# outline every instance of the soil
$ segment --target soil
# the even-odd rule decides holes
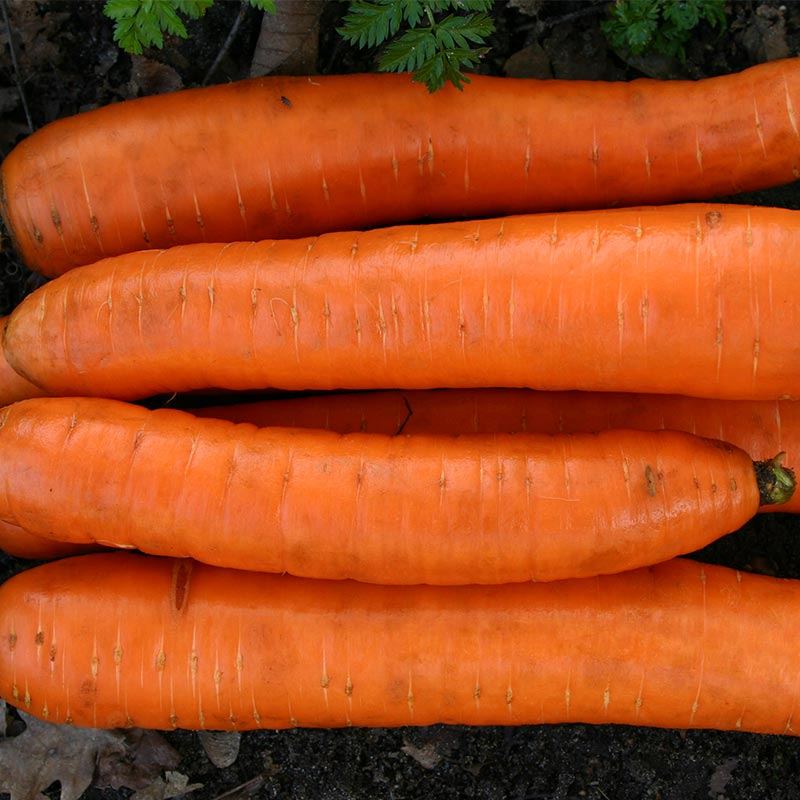
[[[194,733],[180,731],[166,735],[183,757],[179,769],[203,787],[192,794],[199,800],[217,797],[244,784],[240,791],[225,796],[330,800],[366,798],[513,798],[517,800],[590,798],[594,800],[795,799],[800,796],[800,740],[789,737],[703,731],[667,731],[609,726],[561,725],[507,729],[440,727],[413,729],[258,732],[243,735],[239,757],[232,766],[220,770],[210,763]],[[238,3],[218,1],[203,18],[188,25],[189,39],[167,38],[164,49],[148,51],[143,59],[132,59],[117,49],[101,2],[0,0],[9,10],[17,67],[10,60],[7,32],[0,27],[0,156],[30,131],[16,81],[21,83],[33,129],[62,116],[150,92],[200,85],[241,9]],[[480,70],[490,73],[581,79],[623,80],[642,76],[699,78],[738,70],[761,61],[800,53],[800,3],[743,1],[728,3],[728,29],[722,34],[703,24],[696,30],[683,63],[658,57],[628,58],[610,49],[600,29],[608,3],[594,1],[510,0],[496,3],[497,30]],[[701,560],[774,575],[800,578],[799,521],[794,516],[761,515],[749,525],[696,555]],[[348,47],[335,31],[347,3],[325,2],[320,25],[317,71],[339,73],[374,69],[374,55]],[[247,9],[232,45],[209,81],[222,82],[247,76],[258,32],[260,13]],[[0,254],[0,313],[7,313],[42,280],[24,268],[7,247]],[[800,183],[728,200],[800,208]],[[29,564],[0,555],[0,579]],[[128,798],[129,790],[90,790],[85,797]],[[56,785],[47,794],[58,797]]]

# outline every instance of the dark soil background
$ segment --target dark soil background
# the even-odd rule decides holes
[[[508,729],[439,727],[414,729],[258,732],[243,735],[238,760],[225,770],[212,766],[194,733],[179,731],[165,735],[183,757],[178,769],[203,786],[191,795],[199,800],[224,796],[334,800],[340,798],[512,798],[522,800],[590,798],[594,800],[800,799],[800,741],[790,737],[696,731],[665,731],[608,726],[562,725]],[[190,23],[188,40],[168,39],[165,48],[134,59],[119,51],[112,39],[112,23],[102,15],[102,2],[0,0],[9,24],[0,19],[0,156],[30,131],[57,118],[127,98],[201,84],[238,17],[240,24],[231,45],[208,81],[221,82],[247,77],[261,24],[261,13],[221,0],[199,21]],[[800,54],[800,2],[729,2],[727,30],[721,34],[703,25],[697,29],[683,64],[656,57],[628,59],[610,50],[599,28],[609,4],[592,1],[512,0],[496,3],[497,30],[481,71],[501,75],[616,80],[640,77],[701,77],[735,71],[765,60]],[[762,515],[745,529],[696,555],[702,560],[779,576],[800,578],[799,523],[787,515]],[[347,3],[324,2],[318,30],[316,72],[335,73],[374,69],[374,54],[352,50],[334,32]],[[0,313],[6,313],[42,280],[24,269],[7,245],[0,254]],[[730,200],[800,208],[800,184]],[[0,579],[29,565],[0,555]],[[127,798],[131,791],[89,789],[85,797]],[[10,56],[9,31],[17,63]],[[47,794],[58,797],[57,784]]]

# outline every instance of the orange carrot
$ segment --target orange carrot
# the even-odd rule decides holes
[[[52,538],[47,538],[36,536],[11,523],[0,520],[0,550],[14,557],[33,560],[42,560],[60,558],[95,551],[101,548],[95,545],[76,544],[58,541]]]
[[[509,581],[552,580],[632,569],[699,548],[742,525],[757,511],[764,485],[749,457],[734,446],[677,432],[606,431],[597,435],[345,436],[317,430],[260,428],[198,417],[177,410],[150,410],[112,400],[44,398],[20,402],[3,410],[0,416],[0,518],[36,535],[75,543],[134,547],[151,554],[190,556],[208,564],[310,577],[352,578],[374,583],[500,583]],[[766,485],[782,478],[767,474]]]
[[[625,83],[517,80],[475,76],[462,95],[450,86],[432,95],[405,75],[272,77],[124,102],[52,123],[22,142],[2,164],[3,214],[25,261],[49,275],[122,252],[187,243],[304,236],[334,230],[357,229],[424,218],[466,217],[702,199],[789,182],[800,176],[800,62],[794,58],[757,66],[738,74],[694,82],[642,80]]]
[[[800,583],[679,560],[621,575],[546,584],[522,584],[491,587],[390,587],[256,574],[120,553],[79,557],[41,566],[15,576],[0,588],[0,696],[28,712],[51,721],[98,727],[246,729],[261,728],[426,725],[436,723],[491,725],[574,722],[733,730],[795,735],[800,679]]]
[[[50,394],[107,396],[126,399],[203,387],[310,389],[355,388],[518,387],[669,393],[735,399],[800,398],[800,292],[793,255],[800,247],[800,211],[709,204],[506,218],[497,220],[328,234],[314,239],[190,246],[124,255],[64,275],[31,294],[13,313],[6,330],[6,356],[14,369]]]
[[[0,406],[9,404],[19,400],[42,396],[46,393],[18,374],[7,362],[2,347],[8,317],[0,317]]]
[[[800,464],[800,403],[793,401],[722,401],[665,395],[647,395],[604,392],[542,392],[507,389],[332,393],[192,408],[192,414],[266,426],[321,428],[341,433],[366,432],[386,434],[543,433],[578,433],[620,428],[647,430],[673,429],[733,443],[757,459],[766,459],[778,452],[785,451],[787,465]],[[795,495],[781,506],[764,506],[764,511],[800,512],[800,495]]]

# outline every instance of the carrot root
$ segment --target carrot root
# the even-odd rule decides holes
[[[210,729],[427,725],[431,724],[508,725],[577,722],[794,734],[799,687],[800,583],[680,560],[620,575],[547,584],[532,583],[489,587],[390,587],[239,572],[179,561],[115,553],[57,561],[17,575],[0,587],[0,696],[23,710],[49,720],[84,726]]]

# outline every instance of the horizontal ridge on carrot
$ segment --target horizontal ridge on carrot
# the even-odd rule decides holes
[[[32,560],[46,560],[82,554],[102,549],[98,546],[90,544],[81,544],[62,542],[52,538],[42,537],[34,535],[14,524],[0,520],[0,551],[17,558]]]
[[[540,81],[474,76],[462,94],[450,86],[432,95],[406,75],[271,77],[119,103],[49,124],[18,145],[2,164],[3,213],[21,254],[31,266],[50,275],[121,252],[196,242],[295,237],[430,218],[448,218],[698,200],[790,182],[800,175],[800,60],[793,58],[756,66],[737,74],[696,81],[637,80],[630,82]]]
[[[760,492],[777,490],[771,502],[793,492],[793,478],[778,462],[763,466],[775,477],[759,482],[751,457],[731,445],[678,432],[609,431],[582,435],[503,435],[390,437],[376,434],[341,435],[318,430],[256,428],[165,409],[152,411],[113,400],[45,398],[19,402],[0,413],[0,519],[38,536],[74,543],[134,548],[157,555],[188,556],[220,566],[322,578],[348,578],[377,583],[466,584],[558,579],[622,571],[688,553],[742,526],[765,500]]]
[[[5,356],[16,371],[48,393],[138,399],[152,394],[210,387],[230,389],[443,388],[515,387],[668,393],[731,399],[800,398],[800,289],[794,255],[800,250],[800,212],[773,208],[693,205],[543,215],[332,234],[306,239],[189,246],[124,255],[69,272],[31,293],[11,315],[5,337]]]
[[[261,426],[320,428],[340,433],[365,432],[386,434],[549,433],[577,433],[619,428],[650,430],[673,429],[730,442],[757,459],[767,459],[779,452],[785,452],[788,466],[800,463],[800,401],[739,401],[703,399],[669,395],[651,395],[605,392],[542,392],[520,389],[494,389],[462,390],[437,390],[328,393],[190,408],[193,414]],[[765,511],[800,512],[800,497],[796,494],[783,505],[763,507]]]
[[[53,722],[70,722],[79,726],[218,729],[426,725],[434,723],[501,725],[574,722],[733,730],[796,735],[800,666],[800,582],[743,573],[680,559],[626,574],[546,584],[523,584],[488,587],[390,587],[239,572],[180,561],[117,553],[67,559],[20,573],[0,587],[0,696],[24,710]]]

